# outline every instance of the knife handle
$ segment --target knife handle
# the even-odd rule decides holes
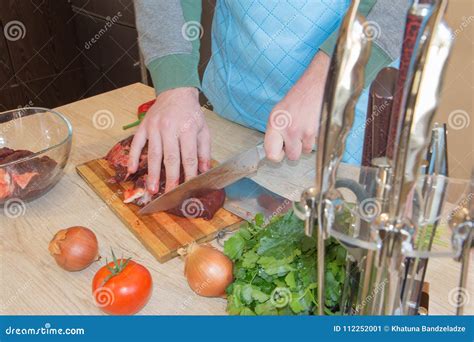
[[[362,166],[371,166],[373,158],[385,157],[386,153],[389,126],[398,70],[390,67],[386,67],[379,72],[370,87],[369,102],[367,113],[365,134],[364,141]]]

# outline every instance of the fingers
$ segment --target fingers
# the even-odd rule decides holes
[[[159,185],[161,168],[162,160],[162,146],[161,137],[158,131],[149,136],[148,155],[148,169],[147,184],[147,188],[150,193],[155,194],[159,191]]]
[[[210,140],[209,133],[200,108],[197,88],[177,88],[163,92],[158,95],[155,103],[149,110],[138,130],[132,142],[127,170],[130,174],[138,171],[141,152],[148,139],[148,166],[147,187],[151,193],[157,193],[166,176],[165,191],[169,191],[176,187],[183,178],[181,174],[183,172],[186,180],[197,175],[199,169],[205,172],[210,166]]]
[[[284,145],[284,139],[280,132],[280,131],[274,129],[270,127],[267,131],[265,135],[264,145],[266,156],[266,158],[270,160],[275,162],[279,162],[283,159],[284,155],[283,147]]]
[[[177,136],[169,130],[164,129],[162,132],[164,157],[163,160],[165,168],[166,176],[166,181],[165,192],[169,191],[176,187],[179,183],[180,171],[180,159],[179,142]]]
[[[316,134],[314,133],[313,133],[308,134],[303,137],[302,146],[303,153],[307,154],[311,153],[316,143]]]
[[[198,168],[200,172],[205,172],[209,170],[211,166],[211,143],[210,134],[207,126],[204,126],[198,134],[197,139],[197,146],[198,164]]]
[[[181,152],[182,163],[184,171],[185,177],[185,181],[197,175],[198,168],[197,145],[197,135],[195,131],[189,130],[180,136],[179,140],[180,144]]]
[[[301,140],[297,138],[292,138],[294,139],[285,139],[285,148],[284,146],[285,153],[288,159],[294,161],[299,159],[301,155],[302,148],[302,144]]]
[[[139,164],[139,160],[141,152],[146,143],[147,139],[146,130],[140,126],[133,139],[131,145],[128,162],[128,173],[131,174],[135,173],[137,171]]]
[[[277,130],[270,127],[265,134],[265,139],[264,143],[267,159],[275,162],[279,162],[284,158],[285,154],[289,160],[298,160],[301,156],[302,152],[306,154],[311,153],[315,143],[316,135],[313,130],[303,134],[289,130]]]

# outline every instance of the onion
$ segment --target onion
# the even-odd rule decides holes
[[[78,226],[76,227],[72,227],[58,231],[49,244],[48,248],[50,253],[55,259],[58,265],[68,271],[78,271],[87,267],[98,258],[98,242],[94,233],[88,228]]]
[[[231,260],[220,251],[209,245],[198,245],[193,242],[186,251],[184,272],[190,287],[196,294],[207,297],[221,297],[225,296],[225,290],[233,280],[233,264]]]

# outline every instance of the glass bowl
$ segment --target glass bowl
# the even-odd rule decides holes
[[[62,175],[70,154],[72,138],[72,127],[68,119],[59,112],[44,108],[31,107],[12,110],[0,113],[0,207],[12,200],[30,201],[42,196],[57,184]]]

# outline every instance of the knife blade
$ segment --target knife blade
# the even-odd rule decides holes
[[[234,214],[248,221],[253,220],[256,214],[259,213],[263,214],[266,222],[270,221],[272,217],[286,213],[292,206],[292,201],[273,192],[263,187],[251,179],[247,178],[243,178],[225,187],[226,197],[224,208]]]
[[[259,163],[265,158],[265,151],[262,143],[237,155],[225,162],[177,186],[177,187],[153,200],[139,211],[139,214],[148,214],[163,211],[177,207],[184,201],[200,191],[207,190],[214,190],[221,189],[257,171]]]

